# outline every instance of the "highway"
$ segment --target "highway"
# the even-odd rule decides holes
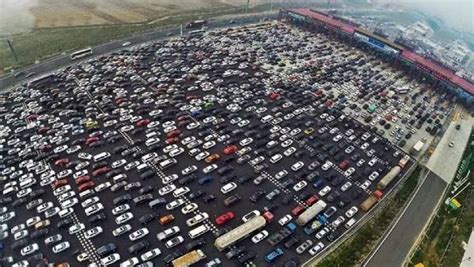
[[[422,184],[417,190],[414,197],[398,219],[394,226],[385,237],[370,257],[366,261],[363,266],[369,267],[390,266],[402,266],[414,243],[421,232],[429,220],[433,212],[437,211],[437,206],[443,195],[448,185],[446,182],[434,173],[428,170],[428,171]]]
[[[99,55],[106,54],[119,49],[123,49],[122,44],[129,41],[133,45],[134,45],[160,39],[166,38],[170,36],[175,36],[180,34],[180,26],[174,26],[170,27],[164,27],[152,32],[113,41],[93,47],[93,55],[80,60],[86,60],[90,58],[94,58]],[[35,73],[35,77],[69,65],[77,62],[77,60],[73,60],[67,55],[62,55],[57,57],[47,60],[38,64],[32,65],[25,68],[17,70],[17,72],[22,71],[26,74],[31,73]],[[248,24],[255,23],[265,18],[269,19],[273,19],[277,18],[277,13],[267,13],[263,14],[243,16],[234,18],[216,19],[209,20],[208,27],[210,29],[214,28],[229,27]],[[25,81],[24,77],[15,78],[13,74],[9,74],[0,78],[0,91],[4,90],[13,85]],[[183,27],[183,33],[190,31]],[[230,24],[230,20],[234,20],[234,23]]]

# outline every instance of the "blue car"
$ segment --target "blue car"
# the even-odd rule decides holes
[[[269,263],[271,263],[275,261],[276,259],[284,254],[283,250],[280,248],[276,248],[276,249],[272,251],[265,256],[265,261]]]
[[[198,183],[201,185],[203,185],[207,183],[212,182],[213,178],[212,176],[206,176],[202,177],[198,179]]]

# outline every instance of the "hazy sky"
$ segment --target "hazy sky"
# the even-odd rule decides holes
[[[386,3],[388,2],[402,5],[405,7],[412,7],[421,11],[426,14],[441,18],[444,21],[449,25],[457,29],[469,32],[474,33],[474,0],[372,0],[372,3]]]

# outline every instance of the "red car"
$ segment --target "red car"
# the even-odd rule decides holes
[[[52,151],[52,146],[47,144],[40,146],[40,150],[45,153],[46,152],[50,151],[51,149]]]
[[[295,208],[293,208],[291,212],[293,216],[297,216],[301,214],[304,210],[304,207],[300,205],[296,206]]]
[[[178,116],[177,121],[181,121],[186,120],[191,116],[188,115],[184,115],[179,117]]]
[[[89,145],[94,142],[99,141],[99,138],[97,137],[89,137],[85,142],[86,145]]]
[[[95,183],[92,181],[85,183],[79,186],[78,189],[79,192],[82,192],[86,190],[91,189],[95,186]]]
[[[54,189],[60,188],[61,187],[67,184],[68,184],[68,183],[67,179],[62,179],[54,181],[52,185]]]
[[[268,224],[270,222],[273,220],[274,216],[270,211],[266,211],[268,212],[263,213],[263,216]]]
[[[125,101],[128,101],[124,98],[119,98],[115,100],[116,105],[118,105]]]
[[[59,159],[54,162],[54,165],[57,166],[63,167],[67,165],[69,163],[69,159],[65,158],[61,159]]]
[[[200,97],[196,95],[190,95],[186,97],[186,100],[189,101],[190,100],[197,99]]]
[[[343,170],[346,170],[349,166],[349,161],[347,160],[342,161],[339,165],[339,168]]]
[[[106,166],[101,168],[100,168],[94,171],[93,170],[93,174],[92,172],[93,176],[97,176],[96,177],[106,173],[110,171],[110,168]]]
[[[32,121],[33,121],[37,120],[38,116],[37,114],[33,114],[29,115],[26,119]]]
[[[317,197],[319,196],[313,195],[312,196],[308,198],[305,202],[308,206],[310,206],[317,202],[319,198]]]
[[[281,95],[275,92],[273,92],[270,94],[270,98],[273,100],[277,100],[280,96]]]
[[[48,132],[50,129],[49,127],[43,127],[39,129],[38,129],[37,133],[39,134],[43,134]]]
[[[236,145],[230,145],[226,147],[223,152],[225,153],[223,154],[229,155],[235,153],[238,149]]]
[[[228,212],[224,214],[217,217],[215,221],[217,225],[222,225],[233,219],[235,216],[234,212]]]
[[[90,182],[91,181],[91,177],[88,175],[84,175],[86,176],[81,176],[77,178],[76,177],[75,183],[76,181],[76,185],[80,185],[86,182]]]
[[[136,126],[139,127],[145,127],[152,121],[148,119],[142,119],[138,121],[137,120]]]
[[[182,132],[178,129],[176,129],[168,133],[167,134],[167,138],[171,138],[178,137],[181,133]]]

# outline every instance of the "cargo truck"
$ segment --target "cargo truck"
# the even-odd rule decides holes
[[[299,216],[296,220],[296,223],[301,226],[305,225],[309,222],[322,211],[326,208],[327,204],[322,200],[318,200],[317,202],[308,208],[302,213]]]
[[[201,260],[206,258],[206,256],[202,251],[198,249],[190,252],[172,261],[172,266],[175,267],[187,267],[191,265],[200,261]]]
[[[224,234],[216,239],[214,244],[219,251],[221,251],[241,240],[248,236],[252,233],[258,230],[266,225],[266,219],[262,216],[257,216],[252,218],[245,223],[239,226]]]
[[[400,173],[401,171],[401,167],[399,166],[395,166],[379,181],[377,185],[377,189],[382,190],[386,188]]]
[[[377,190],[364,201],[359,205],[360,209],[366,212],[372,208],[381,198],[383,194],[381,191]]]

